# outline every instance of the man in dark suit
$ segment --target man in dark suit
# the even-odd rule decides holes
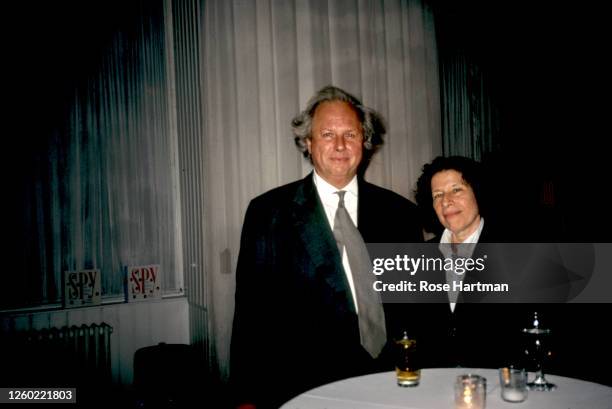
[[[329,86],[319,91],[309,102],[307,108],[292,121],[296,144],[314,165],[314,172],[303,179],[272,190],[252,200],[245,216],[236,276],[236,305],[231,350],[231,381],[239,407],[275,408],[293,396],[313,387],[338,379],[391,368],[391,340],[400,331],[391,306],[384,305],[384,326],[386,333],[381,352],[364,348],[360,336],[360,301],[356,295],[357,277],[346,247],[339,247],[336,233],[340,191],[347,211],[365,242],[422,242],[422,233],[414,204],[399,195],[366,182],[361,175],[373,153],[381,144],[385,130],[382,121],[374,111],[362,105],[358,99],[338,88]]]

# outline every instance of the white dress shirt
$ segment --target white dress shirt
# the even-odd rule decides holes
[[[336,211],[338,206],[339,197],[336,192],[341,190],[346,191],[344,198],[345,207],[353,223],[357,226],[358,187],[357,175],[343,188],[339,189],[330,184],[321,177],[314,170],[313,177],[314,183],[321,201],[331,229],[333,232]],[[353,279],[348,259],[346,248],[344,248],[342,255],[342,263],[350,288],[356,310],[358,309]]]

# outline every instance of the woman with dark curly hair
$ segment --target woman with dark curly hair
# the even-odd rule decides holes
[[[566,303],[575,284],[567,278],[576,272],[567,268],[556,247],[544,244],[534,246],[528,239],[538,232],[536,226],[526,224],[522,214],[517,215],[507,211],[499,212],[499,205],[511,204],[504,209],[514,209],[527,199],[520,193],[514,181],[509,185],[513,190],[504,196],[498,195],[499,188],[508,189],[507,178],[495,171],[485,171],[481,164],[469,158],[457,156],[438,157],[424,166],[417,183],[416,200],[424,217],[430,224],[425,228],[438,234],[429,242],[438,243],[435,247],[444,257],[486,258],[486,269],[481,272],[471,270],[458,278],[452,270],[440,272],[436,279],[440,283],[472,283],[480,281],[508,283],[515,299],[499,299],[495,302],[494,295],[487,293],[460,293],[450,291],[436,303],[412,305],[411,315],[418,317],[413,324],[421,338],[420,345],[424,360],[428,366],[498,367],[508,365],[525,364],[522,331],[536,312],[547,320],[553,332],[571,332],[573,327],[564,324],[568,317],[578,317],[579,313],[568,307],[559,314],[560,303]],[[572,342],[558,342],[559,356],[574,357],[576,349]],[[551,362],[556,371],[568,371],[563,362]],[[504,223],[501,216],[511,221]],[[496,203],[494,209],[487,203]]]
[[[436,248],[444,257],[477,258],[480,254],[475,245],[491,239],[483,235],[485,220],[483,216],[484,204],[483,174],[479,163],[469,158],[457,156],[445,157],[440,156],[423,166],[423,172],[417,181],[416,200],[423,217],[425,229],[437,235],[429,242],[440,243]],[[496,323],[497,306],[484,308],[481,304],[473,303],[475,295],[461,294],[454,290],[448,290],[447,294],[436,304],[422,304],[416,307],[420,309],[418,316],[426,318],[415,319],[414,325],[418,326],[423,348],[423,358],[428,366],[494,367],[507,364],[501,351],[507,351],[510,346],[501,347],[502,341],[497,339],[497,334],[504,334],[503,342],[511,342],[514,334],[504,326],[491,333],[482,326],[482,322],[487,322],[489,329]],[[453,288],[454,282],[471,282],[477,279],[473,272],[460,275],[449,269],[436,276],[437,282],[446,283]]]
[[[469,158],[458,156],[445,157],[439,156],[430,163],[423,166],[423,172],[417,181],[416,200],[424,217],[425,228],[436,233],[440,230],[439,222],[445,230],[433,240],[443,243],[477,243],[483,230],[484,222],[483,211],[485,207],[482,191],[482,178],[480,164]]]

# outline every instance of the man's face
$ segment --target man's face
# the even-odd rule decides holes
[[[363,149],[363,130],[357,114],[349,104],[341,101],[322,102],[316,109],[313,116],[311,138],[307,139],[307,146],[317,173],[330,184],[340,189],[346,186],[357,173],[357,169],[362,159]]]

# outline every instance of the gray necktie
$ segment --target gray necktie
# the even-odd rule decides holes
[[[343,254],[343,247],[346,247],[347,255],[353,278],[358,310],[358,316],[361,344],[373,357],[377,357],[386,343],[386,331],[383,307],[381,302],[380,295],[373,289],[374,277],[372,273],[372,265],[363,238],[353,223],[344,205],[344,196],[347,191],[338,191],[339,200],[337,210],[335,215],[333,232],[341,255]]]

